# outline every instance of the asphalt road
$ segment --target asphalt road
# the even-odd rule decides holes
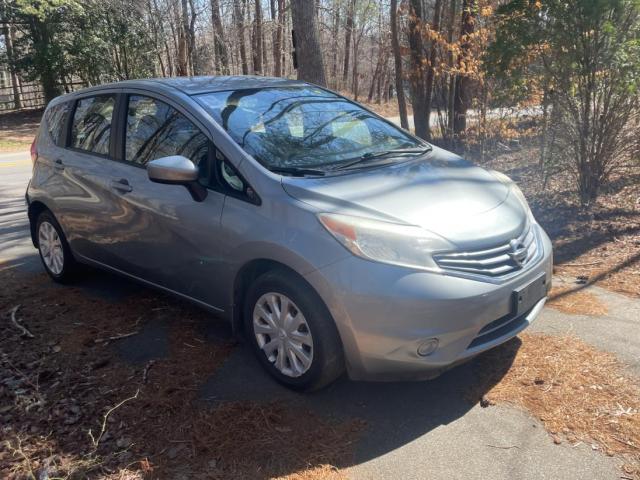
[[[26,213],[25,193],[27,184],[31,174],[31,162],[29,152],[21,152],[17,153],[0,153],[0,269],[5,262],[14,264],[25,262],[34,264],[37,259],[35,250],[29,240],[28,228],[28,221]]]
[[[513,116],[514,114],[513,109],[499,108],[487,110],[486,114],[487,118],[492,119]],[[530,107],[528,108],[524,108],[517,111],[517,115],[522,116],[534,116],[541,115],[542,111],[540,107]],[[413,131],[415,127],[414,122],[414,116],[409,114],[407,118],[409,126],[409,130]],[[395,116],[391,117],[385,117],[389,120],[399,126],[401,125],[400,116]],[[475,119],[478,115],[478,111],[471,109],[467,113],[467,117],[470,119]],[[438,114],[437,110],[432,110],[431,119],[432,127],[436,124],[437,114]]]
[[[474,363],[461,366],[430,382],[402,383],[357,383],[343,379],[324,391],[311,395],[299,395],[282,388],[265,375],[246,348],[239,347],[201,389],[203,397],[211,401],[242,400],[270,401],[277,398],[338,418],[360,417],[367,422],[367,427],[356,449],[356,460],[346,471],[351,478],[454,479],[617,479],[620,475],[616,460],[593,451],[587,446],[555,445],[540,423],[523,412],[504,406],[485,408],[470,405],[465,398],[466,387],[474,380]],[[533,329],[554,333],[572,332],[603,349],[613,352],[630,364],[633,371],[640,374],[640,302],[595,288],[596,294],[608,305],[611,313],[606,317],[588,317],[568,315],[546,308]],[[30,243],[24,198],[24,193],[31,171],[30,156],[26,153],[0,155],[0,268],[15,268],[37,271],[41,269],[36,251]],[[123,341],[119,349],[123,357],[135,361],[140,352],[167,334],[162,328],[150,326],[136,336]],[[106,274],[98,274],[101,294],[116,298],[125,291],[131,292],[131,284]]]

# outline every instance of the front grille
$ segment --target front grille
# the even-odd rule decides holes
[[[506,276],[525,267],[529,263],[538,256],[539,248],[536,233],[529,223],[522,234],[517,238],[506,244],[487,249],[471,251],[463,251],[437,254],[434,258],[439,267],[446,271],[491,277],[501,277]]]

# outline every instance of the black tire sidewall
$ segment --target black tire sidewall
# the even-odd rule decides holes
[[[75,262],[63,232],[59,224],[55,218],[50,212],[45,210],[38,215],[36,223],[36,238],[38,238],[38,252],[44,268],[48,275],[55,281],[63,283],[71,280],[75,269]],[[61,241],[63,252],[63,266],[62,271],[58,274],[56,274],[49,269],[44,260],[39,244],[39,233],[41,224],[45,222],[50,223],[55,229]]]
[[[244,324],[246,336],[259,361],[270,374],[281,383],[292,389],[308,391],[319,389],[336,379],[344,370],[344,363],[341,343],[333,320],[327,308],[312,288],[304,281],[285,271],[274,271],[261,275],[250,287],[246,296],[243,310],[244,314]],[[290,298],[304,315],[313,339],[313,358],[311,366],[304,374],[298,377],[290,377],[283,374],[270,362],[259,346],[253,330],[253,310],[258,299],[264,294],[271,292],[280,293]]]

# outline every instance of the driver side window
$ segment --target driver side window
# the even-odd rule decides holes
[[[189,159],[196,165],[204,164],[207,159],[209,142],[207,137],[190,121],[175,109],[163,102],[153,98],[130,94],[128,102],[125,143],[125,160],[143,166],[152,160],[173,155],[181,155]]]

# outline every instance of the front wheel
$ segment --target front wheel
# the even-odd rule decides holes
[[[298,390],[316,390],[334,381],[344,370],[344,363],[342,347],[337,330],[329,312],[321,300],[308,284],[287,271],[273,271],[260,276],[251,286],[247,295],[244,310],[246,331],[257,357],[269,373],[286,386]]]

